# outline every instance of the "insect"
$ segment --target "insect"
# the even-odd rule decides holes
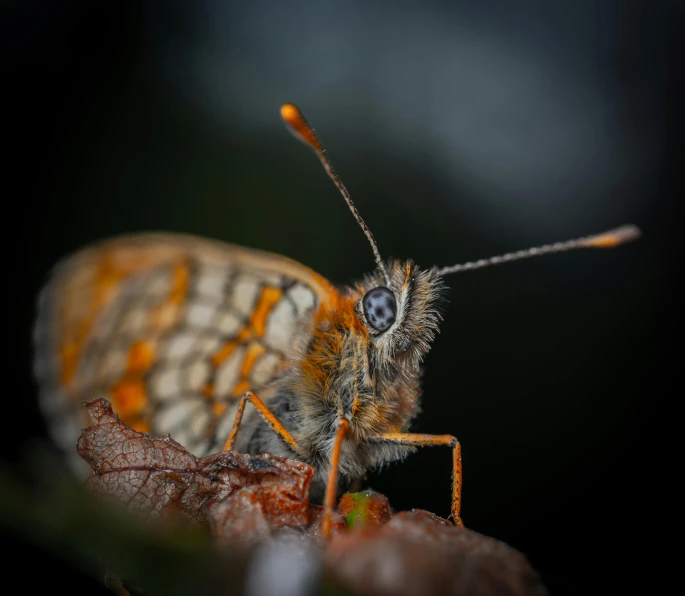
[[[79,252],[59,264],[41,294],[35,336],[37,352],[35,369],[40,386],[42,406],[51,424],[52,436],[77,460],[74,444],[81,427],[88,423],[80,401],[106,395],[124,423],[155,435],[169,434],[197,456],[228,448],[295,458],[315,466],[312,492],[324,501],[324,533],[329,534],[331,514],[339,488],[384,463],[401,459],[418,447],[443,445],[452,449],[453,463],[451,516],[461,526],[461,447],[455,436],[408,433],[419,404],[421,364],[439,327],[446,275],[520,259],[579,248],[608,248],[639,237],[639,229],[629,225],[601,234],[449,267],[421,269],[411,260],[383,262],[373,236],[359,214],[314,131],[297,107],[288,103],[281,108],[282,117],[297,137],[315,151],[370,243],[375,259],[375,270],[350,287],[338,288],[310,269],[284,257],[201,238],[177,234],[149,233],[107,240]]]

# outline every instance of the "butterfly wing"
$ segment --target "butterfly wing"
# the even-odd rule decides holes
[[[81,428],[89,424],[81,401],[106,396],[122,420],[133,428],[156,435],[169,434],[198,456],[220,449],[229,433],[239,397],[248,389],[258,393],[282,372],[297,343],[309,339],[315,314],[338,296],[331,284],[311,270],[284,257],[192,236],[155,233],[116,238],[82,250],[58,265],[40,297],[38,319],[35,330],[36,357],[35,370],[40,385],[41,403],[56,441],[75,455],[74,445]]]

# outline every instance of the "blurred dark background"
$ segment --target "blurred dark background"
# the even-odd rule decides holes
[[[11,240],[5,290],[10,299],[13,394],[5,395],[2,459],[16,467],[30,446],[47,437],[36,401],[30,338],[35,296],[54,262],[91,241],[129,231],[166,230],[198,234],[288,255],[338,283],[347,283],[373,268],[372,252],[343,202],[312,154],[285,131],[277,110],[286,100],[299,104],[315,127],[385,256],[412,257],[421,265],[446,265],[597,232],[631,221],[644,229],[641,241],[615,250],[563,254],[451,277],[450,303],[440,335],[426,361],[423,408],[416,431],[455,434],[462,442],[464,473],[463,516],[467,527],[507,542],[526,554],[553,593],[590,593],[599,585],[630,579],[645,562],[637,538],[651,525],[649,501],[664,490],[656,474],[658,438],[667,411],[664,385],[676,379],[680,356],[667,342],[679,339],[681,295],[677,287],[682,253],[681,135],[683,4],[639,0],[490,2],[243,2],[208,0],[193,2],[3,2],[1,22],[5,144],[5,237]],[[388,495],[396,509],[426,508],[446,517],[449,512],[450,453],[437,449],[423,451],[371,478],[370,485]],[[50,553],[38,551],[52,565],[57,581],[78,582],[79,574]],[[16,553],[35,553],[28,541]]]

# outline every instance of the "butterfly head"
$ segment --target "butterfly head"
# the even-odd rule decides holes
[[[416,367],[429,349],[439,327],[446,289],[441,276],[432,269],[420,269],[410,260],[397,260],[388,264],[383,271],[378,271],[364,278],[356,287],[360,297],[356,304],[356,314],[368,332],[369,339],[377,349],[381,360],[404,359]]]

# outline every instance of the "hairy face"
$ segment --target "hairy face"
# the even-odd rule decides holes
[[[389,266],[390,286],[387,286],[382,274],[378,273],[368,276],[354,287],[361,296],[356,305],[356,314],[368,331],[370,340],[378,351],[378,361],[393,362],[399,360],[413,369],[417,366],[430,348],[441,319],[441,308],[444,302],[445,287],[440,276],[433,270],[421,270],[411,261],[395,261]]]

